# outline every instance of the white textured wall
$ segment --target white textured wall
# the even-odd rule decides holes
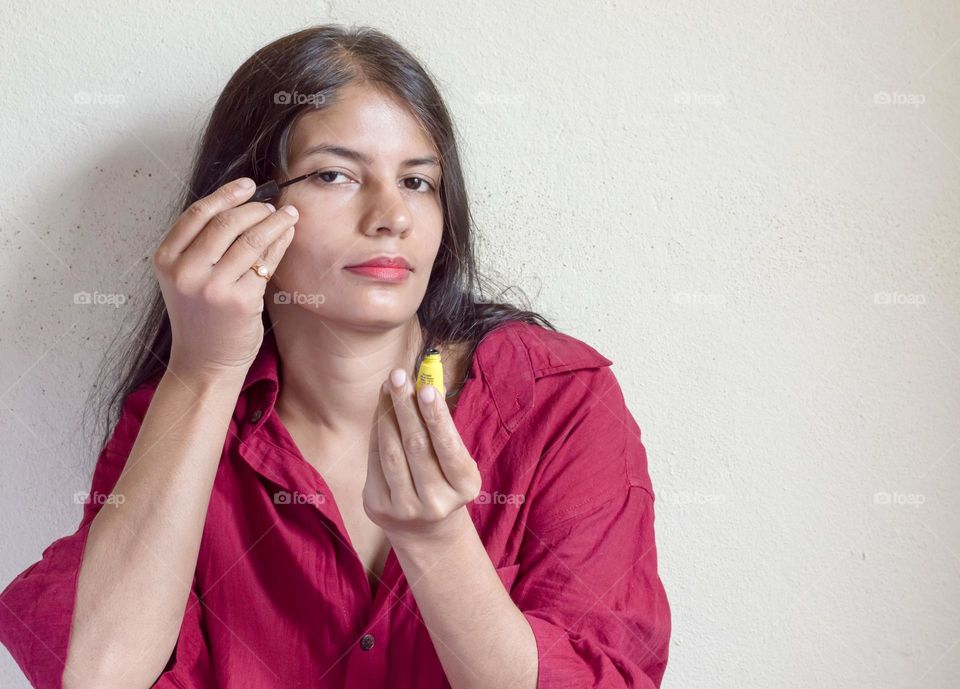
[[[0,576],[4,584],[39,556],[44,545],[74,530],[81,510],[72,497],[90,478],[76,424],[100,354],[137,299],[121,307],[73,305],[75,291],[132,294],[188,164],[193,138],[229,74],[258,46],[305,25],[330,20],[378,25],[419,54],[439,80],[461,129],[486,266],[526,288],[539,310],[610,357],[643,433],[655,488],[661,574],[671,599],[675,632],[664,687],[910,687],[956,687],[960,670],[960,532],[956,497],[960,486],[960,294],[960,8],[955,1],[768,3],[442,3],[207,3],[195,8],[35,1],[2,15],[2,294],[0,394],[4,455],[0,476],[4,531]],[[0,687],[27,686],[8,654],[0,651]]]

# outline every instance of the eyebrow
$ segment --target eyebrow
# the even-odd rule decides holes
[[[305,159],[315,155],[325,153],[352,160],[368,165],[372,165],[372,159],[368,156],[360,152],[341,146],[330,144],[318,144],[307,149],[300,154],[300,159]],[[430,155],[425,157],[412,158],[405,160],[401,163],[401,167],[411,167],[425,165],[432,165],[440,167],[440,161],[436,156]]]

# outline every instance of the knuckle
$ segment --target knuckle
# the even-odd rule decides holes
[[[395,518],[401,521],[413,521],[419,519],[421,515],[419,507],[407,501],[403,501],[395,507]]]
[[[430,439],[428,434],[423,431],[418,431],[411,434],[404,439],[404,447],[409,454],[419,455],[426,454],[429,450],[430,446]]]
[[[195,201],[189,205],[185,212],[186,216],[195,219],[205,217],[212,208],[212,202],[208,196]]]
[[[467,481],[467,494],[470,500],[476,499],[479,495],[482,489],[482,478],[478,472],[475,472],[473,476]]]
[[[208,223],[208,227],[212,230],[218,232],[228,232],[231,228],[229,220],[221,213],[217,213],[212,217]]]
[[[379,501],[365,490],[362,495],[362,504],[364,511],[368,518],[375,521],[382,519],[383,513],[383,508],[379,503]]]
[[[238,240],[242,242],[256,252],[260,252],[263,248],[263,240],[258,234],[248,230],[240,234]]]
[[[469,501],[475,499],[479,494],[482,488],[482,478],[478,470],[474,468],[467,467],[457,471],[452,481],[456,487],[457,494]]]
[[[444,434],[435,440],[437,450],[447,453],[456,453],[460,448],[460,439],[450,434]]]
[[[170,258],[166,249],[162,246],[152,253],[151,258],[151,265],[155,271],[165,271],[170,262]]]
[[[178,293],[185,294],[190,294],[194,288],[194,281],[192,276],[185,270],[177,270],[171,277],[171,282],[174,288]]]
[[[212,281],[208,281],[201,287],[200,292],[204,300],[210,303],[218,303],[222,300],[223,296],[220,286],[217,282]]]
[[[448,513],[446,506],[441,500],[433,498],[428,498],[423,504],[423,515],[424,519],[433,522],[439,521],[445,518]]]
[[[401,452],[394,448],[390,448],[380,452],[381,463],[385,471],[393,473],[398,472],[405,460],[405,458]]]

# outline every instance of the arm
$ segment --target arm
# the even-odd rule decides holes
[[[113,492],[124,497],[115,507],[100,510],[91,523],[79,577],[64,683],[67,688],[95,686],[150,687],[163,670],[175,646],[193,581],[208,504],[228,425],[243,381],[241,377],[182,380],[168,371],[161,380]]]
[[[512,600],[491,561],[465,507],[450,517],[452,529],[444,535],[407,541],[394,536],[391,541],[448,680],[454,689],[537,689],[537,642],[523,614]]]
[[[628,408],[611,368],[577,372],[578,383],[570,383],[584,395],[586,410],[550,447],[540,463],[531,487],[530,509],[518,555],[520,569],[512,593],[537,638],[539,665],[538,689],[628,688],[651,689],[660,686],[668,658],[671,621],[669,602],[658,572],[653,491],[640,430]]]
[[[666,595],[657,573],[652,494],[638,486],[631,486],[589,512],[570,518],[545,533],[527,531],[514,595],[537,640],[539,671],[537,689],[627,688],[652,689],[660,686],[668,658],[670,627],[670,612]]]
[[[508,594],[494,569],[464,506],[426,528],[404,528],[400,519],[383,520],[452,688],[513,687],[535,689],[652,689],[659,686],[667,663],[671,611],[657,571],[652,490],[639,428],[626,407],[618,384],[611,370],[603,368],[564,381],[577,398],[577,417],[553,439],[537,466],[525,502],[530,505],[517,558],[516,579]],[[442,406],[434,411],[422,406],[444,473],[457,474],[467,462]],[[382,431],[380,451],[388,460],[369,464],[368,485],[389,485],[409,493],[400,480],[398,438]],[[416,475],[427,466],[415,449],[423,443],[408,441],[408,466]],[[400,395],[396,413],[412,440],[416,429]]]
[[[457,527],[438,540],[393,544],[449,682],[454,689],[508,688],[523,689],[652,689],[659,687],[667,662],[670,627],[669,605],[657,573],[652,494],[640,486],[627,486],[585,514],[569,515],[541,534],[527,529],[519,559],[519,575],[509,595],[491,562],[465,509]]]
[[[39,687],[149,687],[168,666],[186,615],[199,606],[188,606],[209,501],[227,429],[248,370],[262,344],[265,279],[249,270],[256,258],[276,267],[292,241],[297,213],[292,206],[278,212],[271,204],[246,203],[255,189],[255,181],[246,177],[231,181],[190,204],[172,226],[151,258],[167,312],[172,340],[168,366],[148,405],[136,405],[136,423],[122,423],[101,456],[102,470],[93,483],[117,496],[108,509],[99,509],[101,496],[95,494],[77,534],[51,551],[46,561],[22,574],[3,595],[7,614],[0,631],[20,664]],[[71,611],[72,626],[64,630],[61,620]],[[56,661],[34,649],[43,645]],[[36,638],[22,636],[24,628]]]
[[[583,397],[585,410],[564,433],[550,443],[533,479],[529,512],[518,556],[520,568],[512,593],[537,638],[539,662],[538,689],[611,688],[652,689],[660,686],[668,658],[671,621],[669,602],[658,572],[653,491],[641,431],[627,407],[619,383],[610,367],[578,372],[571,385]]]
[[[242,382],[180,381],[167,374],[155,391],[140,389],[127,397],[121,418],[98,460],[81,523],[76,532],[49,545],[40,560],[16,577],[0,595],[0,638],[34,686],[44,689],[88,686],[171,687],[173,674],[184,685],[194,687],[209,671],[201,628],[201,608],[192,584],[206,508],[227,425]],[[176,663],[170,662],[176,644]]]

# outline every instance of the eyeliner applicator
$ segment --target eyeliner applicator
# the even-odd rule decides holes
[[[299,182],[320,172],[319,170],[279,183],[272,180],[257,186],[255,191],[247,203],[252,202],[266,202],[276,198],[280,193],[281,189],[292,184]]]

